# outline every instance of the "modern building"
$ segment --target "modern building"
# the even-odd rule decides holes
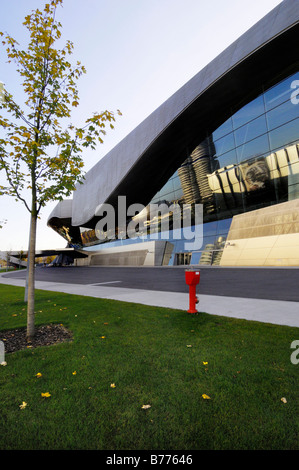
[[[218,56],[157,109],[86,174],[84,184],[78,185],[71,200],[60,201],[50,216],[47,224],[67,240],[69,245],[88,255],[77,263],[105,265],[177,265],[181,264],[235,266],[299,266],[299,0],[285,0],[274,9]],[[185,240],[178,238],[170,225],[169,238],[163,237],[163,213],[152,214],[148,209],[154,204],[165,203],[180,208],[187,204],[191,209],[200,203],[203,208],[203,235],[201,247],[187,250]],[[112,205],[119,216],[119,196],[125,197],[127,206],[138,203],[148,208],[138,216],[140,237],[129,238],[124,226],[116,226],[116,238],[110,238],[109,229],[99,232],[99,208],[104,203]],[[136,217],[127,217],[126,223],[137,222]],[[157,240],[149,236],[149,231],[157,233]],[[190,224],[196,223],[191,216]]]

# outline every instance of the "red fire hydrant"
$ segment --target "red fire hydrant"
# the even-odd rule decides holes
[[[193,313],[191,314],[198,313],[198,312],[196,308],[196,303],[197,305],[198,301],[196,294],[196,285],[199,284],[200,278],[200,271],[190,270],[186,270],[185,272],[185,276],[186,284],[189,285],[189,308],[188,313]]]

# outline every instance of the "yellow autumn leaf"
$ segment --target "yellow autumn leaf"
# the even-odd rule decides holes
[[[208,362],[203,361],[203,365],[208,365]]]
[[[140,408],[144,409],[148,409],[152,406],[148,404],[146,405],[142,405],[142,407]]]
[[[36,376],[38,378],[42,377],[42,373],[37,373]]]
[[[41,393],[41,395],[43,398],[47,398],[51,397],[51,394],[48,392],[44,392],[46,393]]]
[[[24,400],[20,406],[19,404],[20,409],[25,409],[27,405],[27,404]]]
[[[282,397],[281,400],[283,403],[287,403],[287,401],[285,397]]]
[[[24,137],[28,139],[31,138],[31,134],[28,132],[23,132],[22,136],[23,134],[23,138]]]
[[[72,375],[76,375],[77,373],[78,372],[74,371],[73,370]]]
[[[210,396],[209,396],[206,394],[202,394],[202,398],[205,399],[211,399]]]
[[[111,383],[110,387],[113,388],[117,387],[116,386],[115,383]]]

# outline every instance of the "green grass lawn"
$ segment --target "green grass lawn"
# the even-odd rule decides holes
[[[291,363],[291,342],[299,338],[298,328],[271,325],[210,315],[204,313],[194,316],[182,311],[36,290],[36,325],[61,323],[73,333],[73,341],[6,354],[7,366],[0,366],[0,449],[82,449],[129,450],[262,449],[298,449],[298,404],[299,366]],[[0,285],[0,331],[26,326],[26,314],[22,288]],[[40,395],[47,392],[52,396],[45,398]],[[22,410],[20,406],[24,401],[27,405]],[[143,410],[142,405],[151,405]]]
[[[11,267],[6,268],[5,266],[4,268],[0,268],[0,273],[4,273],[3,272],[15,270],[15,268]]]

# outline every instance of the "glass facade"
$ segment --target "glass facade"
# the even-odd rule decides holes
[[[164,203],[177,205],[203,203],[203,245],[200,251],[186,252],[183,248],[183,241],[169,238],[174,247],[169,264],[218,264],[220,260],[233,215],[242,213],[299,198],[299,105],[291,101],[292,90],[291,85],[295,80],[299,80],[299,71],[269,88],[265,85],[255,99],[236,110],[232,109],[230,118],[219,127],[196,147],[167,182],[153,198],[151,203],[160,204]],[[150,227],[160,231],[161,215],[150,221],[146,212],[144,218],[139,224],[141,236],[138,241],[145,241]],[[81,228],[81,243],[93,249],[100,249],[96,230]],[[117,244],[132,243],[132,240],[109,241],[109,246]]]

